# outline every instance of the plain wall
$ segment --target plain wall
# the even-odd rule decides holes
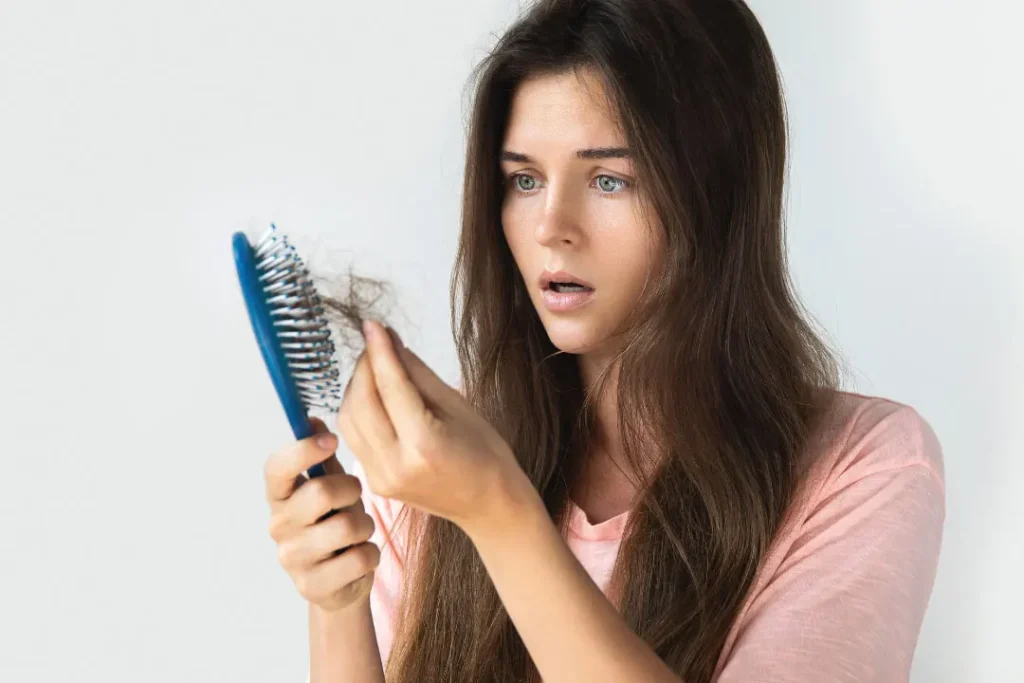
[[[514,15],[518,3],[494,0],[381,3],[331,2],[88,2],[0,1],[0,330],[0,681],[300,681],[307,667],[306,606],[276,562],[261,479],[265,455],[291,439],[245,317],[229,249],[231,232],[274,219],[320,269],[353,267],[396,283],[396,325],[407,343],[450,382],[457,376],[448,314],[448,282],[457,239],[468,72]],[[1019,415],[1022,409],[1020,188],[1023,180],[1020,3],[992,0],[973,2],[759,0],[753,3],[773,43],[786,84],[792,135],[788,220],[793,276],[806,303],[856,369],[850,388],[912,404],[931,422],[945,447],[948,515],[940,569],[916,656],[914,682],[1024,681],[1017,635],[1024,598],[1024,470]]]

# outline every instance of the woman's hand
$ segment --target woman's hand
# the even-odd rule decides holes
[[[453,522],[466,530],[493,517],[507,514],[508,504],[526,492],[536,493],[507,443],[457,390],[447,385],[398,339],[397,334],[372,321],[364,327],[368,346],[359,358],[339,410],[338,429],[365,472],[370,489],[381,496],[396,499]]]
[[[305,599],[327,611],[335,611],[359,604],[369,595],[380,552],[375,544],[367,542],[374,530],[374,521],[364,510],[361,498],[361,485],[358,478],[344,473],[334,454],[338,439],[327,431],[322,421],[313,419],[318,435],[297,441],[271,455],[265,463],[266,496],[271,510],[269,534],[277,544],[279,561]],[[307,480],[302,473],[321,461],[327,471],[325,475]]]

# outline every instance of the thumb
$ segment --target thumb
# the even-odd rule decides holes
[[[344,470],[337,458],[335,453],[328,458],[320,463],[327,474],[345,474]],[[314,428],[314,434],[329,433],[330,431],[326,424],[321,419],[314,417],[309,417],[310,425]]]

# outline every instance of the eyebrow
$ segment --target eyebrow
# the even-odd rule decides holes
[[[590,148],[577,150],[574,155],[577,159],[591,159],[630,158],[631,156],[629,149],[624,147],[605,147],[601,148]],[[525,154],[509,150],[503,150],[501,153],[501,161],[524,163],[535,163],[534,159]]]

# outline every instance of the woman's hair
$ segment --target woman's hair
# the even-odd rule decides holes
[[[611,593],[624,620],[687,683],[709,681],[730,629],[803,478],[813,437],[842,379],[840,360],[818,336],[793,292],[786,265],[783,202],[787,146],[785,107],[776,63],[758,20],[741,0],[544,0],[537,2],[507,30],[477,68],[467,146],[460,241],[451,282],[452,323],[466,397],[506,439],[555,520],[564,531],[573,483],[578,481],[592,437],[593,408],[617,362],[618,425],[630,477],[639,488],[612,575]],[[502,232],[501,211],[506,188],[498,161],[516,86],[527,77],[576,73],[588,68],[599,76],[635,165],[642,208],[667,242],[661,267],[650,276],[616,357],[593,389],[584,388],[575,356],[558,352],[547,336]],[[454,524],[405,506],[402,514],[410,525],[406,583],[387,678],[393,683],[518,682],[537,679],[537,672],[472,543]]]

